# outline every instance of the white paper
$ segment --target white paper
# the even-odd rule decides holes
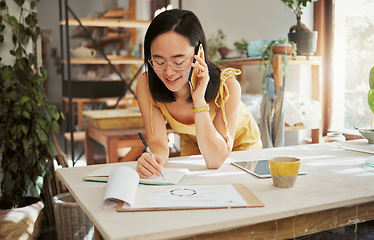
[[[139,186],[134,202],[129,206],[124,204],[123,208],[190,208],[210,208],[233,207],[245,207],[249,205],[230,183],[223,185],[199,185],[177,186]]]
[[[134,201],[139,182],[139,176],[137,172],[133,169],[129,167],[125,166],[121,166],[115,168],[110,174],[108,179],[104,196],[104,201],[103,206],[104,208],[115,207],[118,201],[123,201],[128,204],[132,205]]]
[[[372,154],[374,154],[374,144],[369,144],[368,142],[362,141],[349,141],[351,142],[346,142],[343,144],[338,144],[340,148],[347,150],[362,152]]]
[[[145,209],[150,208],[202,208],[237,207],[244,207],[249,205],[247,203],[231,184],[219,185],[195,185],[181,186],[177,185],[171,186],[155,186],[139,185],[140,178],[137,172],[132,168],[125,166],[118,166],[109,175],[104,196],[103,208],[116,207],[119,200],[124,202],[123,208]]]

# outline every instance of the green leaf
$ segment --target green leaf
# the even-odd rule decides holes
[[[29,97],[25,96],[23,96],[22,98],[21,96],[20,103],[22,103],[23,104],[29,101]]]
[[[14,140],[13,142],[12,140],[8,142],[8,145],[11,150],[16,151],[16,147],[17,147],[15,143],[14,144]]]
[[[9,18],[11,22],[15,23],[13,24],[18,24],[18,20],[15,18],[17,17],[11,16]]]
[[[5,10],[6,8],[6,1],[1,1],[0,4],[0,10]]]
[[[59,112],[57,110],[54,106],[50,106],[53,118],[56,120],[59,120],[60,116]]]
[[[13,171],[16,175],[18,171],[19,166],[18,168],[18,163],[16,162],[12,162],[9,167],[10,167],[11,171]]]
[[[60,129],[60,127],[56,121],[53,121],[52,124],[52,128],[55,133],[59,133]]]
[[[16,64],[17,66],[20,70],[24,70],[25,63],[23,62],[25,61],[20,60],[19,62],[18,60]]]
[[[50,109],[45,106],[42,106],[41,111],[43,117],[49,122],[52,120],[52,116],[50,111],[48,110]]]
[[[21,128],[22,132],[26,135],[28,133],[28,129],[27,125],[22,125]]]
[[[43,66],[39,68],[41,74],[43,78],[46,78],[47,76],[47,71],[46,70]]]
[[[37,131],[38,135],[39,138],[42,143],[46,143],[48,141],[48,137],[47,136],[43,130],[39,130]]]
[[[29,112],[25,111],[22,111],[22,116],[23,116],[28,119],[31,119]]]
[[[29,102],[28,101],[25,105],[26,110],[30,112],[32,111],[32,107],[33,108],[31,103]]]
[[[14,32],[18,35],[20,35],[20,24],[17,24],[14,29]]]
[[[12,37],[12,41],[14,45],[16,45],[18,41],[18,38],[16,34],[13,34]]]
[[[373,113],[374,113],[374,89],[370,89],[368,95],[368,104]]]
[[[29,141],[28,143],[27,139],[24,138],[23,141],[23,147],[25,152],[27,152],[29,148]]]
[[[24,5],[25,1],[26,0],[14,0],[20,8],[21,7]]]
[[[31,3],[31,9],[34,9],[36,7],[36,3],[37,2],[33,1]]]
[[[374,66],[373,66],[370,71],[369,78],[369,83],[370,89],[374,89]]]
[[[8,68],[4,68],[1,75],[3,79],[7,80],[11,79],[12,75],[12,71]]]
[[[12,192],[15,184],[15,182],[12,177],[10,173],[11,172],[4,172],[2,184],[2,189],[3,187],[4,192]]]
[[[32,39],[34,43],[36,43],[40,34],[40,28],[38,27],[36,27],[35,32],[36,33],[32,35]]]

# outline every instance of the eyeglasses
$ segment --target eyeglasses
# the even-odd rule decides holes
[[[184,70],[190,66],[190,60],[182,58],[177,58],[179,59],[175,59],[169,62],[159,59],[153,59],[147,60],[155,71],[160,71],[165,70],[166,67],[168,63],[172,66],[173,69],[178,71],[183,70]]]

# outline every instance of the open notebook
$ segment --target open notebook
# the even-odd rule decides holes
[[[235,208],[256,207],[263,207],[264,205],[261,201],[242,184],[201,185],[150,186],[144,185],[139,185],[140,180],[139,176],[135,170],[126,166],[121,166],[113,170],[109,176],[105,192],[103,206],[104,208],[117,207],[117,211],[123,212],[132,211],[149,211],[172,210],[195,209]]]
[[[179,183],[189,171],[188,169],[165,168],[162,170],[163,176],[164,174],[165,179],[160,176],[155,176],[155,175],[147,179],[140,179],[140,183],[142,184],[159,185],[175,185]],[[95,171],[94,171],[87,175],[83,178],[85,181],[90,181],[107,182],[109,176],[112,171],[117,168],[120,168],[121,166],[110,164],[108,164],[103,167]]]

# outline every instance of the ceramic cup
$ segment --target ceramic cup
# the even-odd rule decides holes
[[[292,188],[294,185],[299,172],[300,164],[300,160],[299,158],[291,157],[275,157],[269,160],[269,166],[274,186],[281,188]]]

